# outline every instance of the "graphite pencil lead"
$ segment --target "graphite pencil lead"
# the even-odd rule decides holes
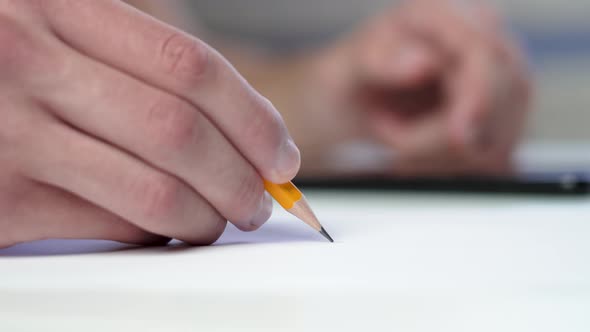
[[[320,235],[321,234],[327,239],[331,242],[334,243],[334,241],[331,236],[327,233],[325,229],[322,227],[320,231]]]

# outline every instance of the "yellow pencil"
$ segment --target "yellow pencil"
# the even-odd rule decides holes
[[[291,182],[283,184],[275,184],[265,180],[264,183],[266,191],[287,211],[303,221],[321,234],[331,242],[335,242],[326,231],[321,224],[310,207],[306,199],[299,189]]]

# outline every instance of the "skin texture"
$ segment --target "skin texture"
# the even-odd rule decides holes
[[[262,177],[280,183],[292,179],[299,169],[300,156],[279,114],[270,102],[254,90],[220,54],[200,40],[162,23],[119,1],[67,0],[6,0],[0,8],[0,178],[0,247],[46,238],[81,238],[106,239],[137,244],[164,244],[172,237],[194,245],[212,244],[222,233],[228,220],[243,230],[255,230],[270,217],[271,199],[264,193]]]

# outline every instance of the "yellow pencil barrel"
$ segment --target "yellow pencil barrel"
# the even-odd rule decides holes
[[[302,199],[303,195],[292,182],[290,182],[283,184],[275,184],[271,182],[264,180],[264,185],[266,190],[284,209],[289,210],[293,208],[294,204]]]

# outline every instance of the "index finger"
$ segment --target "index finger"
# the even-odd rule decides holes
[[[185,99],[202,109],[218,128],[257,169],[261,175],[271,181],[281,183],[292,179],[299,169],[300,159],[299,152],[292,140],[280,115],[270,102],[257,93],[220,54],[201,41],[154,19],[118,1],[112,0],[95,1],[91,0],[53,0],[42,2],[49,23],[59,37],[81,53],[111,66],[153,86],[169,92]]]

